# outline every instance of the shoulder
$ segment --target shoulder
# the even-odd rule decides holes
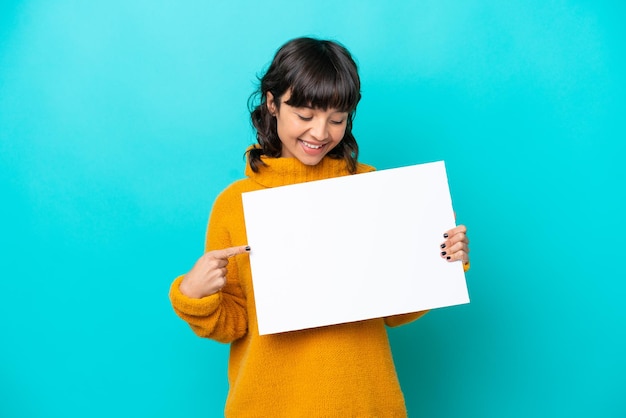
[[[220,192],[219,196],[227,196],[239,194],[248,190],[253,187],[253,185],[249,178],[244,178],[235,181],[229,185],[224,189]]]
[[[242,193],[258,190],[264,188],[261,185],[249,178],[243,178],[232,183],[220,192],[215,199],[214,208],[224,208],[228,210],[230,208],[241,207],[241,197]]]
[[[243,212],[242,193],[253,190],[253,183],[248,179],[242,179],[232,183],[220,192],[214,200],[210,213],[208,234],[217,234],[221,231],[229,231],[236,226],[243,223]]]
[[[248,191],[254,190],[254,182],[250,181],[250,179],[246,178],[235,181],[224,189],[217,195],[216,202],[220,202],[224,203],[236,201],[240,201],[241,194]]]
[[[357,163],[356,175],[357,174],[358,174],[370,172],[377,170],[373,166],[361,163]]]

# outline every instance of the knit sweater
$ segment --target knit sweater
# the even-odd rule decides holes
[[[220,292],[200,299],[189,298],[180,292],[179,286],[183,276],[177,278],[170,288],[170,298],[175,312],[188,323],[197,335],[230,344],[230,353],[228,374],[229,392],[225,408],[225,417],[406,417],[406,408],[395,370],[385,325],[396,326],[415,320],[425,312],[395,316],[270,335],[259,336],[249,259],[247,253],[230,258],[226,284]],[[308,166],[293,158],[263,158],[264,165],[257,174],[247,166],[245,179],[237,181],[224,190],[215,201],[208,227],[206,246],[207,251],[247,244],[241,193],[285,185],[349,175],[344,161],[325,157],[318,165]],[[373,171],[372,167],[359,163],[357,173]]]

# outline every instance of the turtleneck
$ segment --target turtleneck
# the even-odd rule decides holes
[[[303,164],[296,158],[273,158],[265,156],[261,158],[265,165],[261,165],[258,172],[254,172],[248,164],[245,171],[247,177],[264,187],[274,187],[319,180],[349,175],[351,174],[347,168],[345,160],[326,157],[316,165],[312,166]],[[374,171],[374,167],[359,163],[358,162],[356,174]]]

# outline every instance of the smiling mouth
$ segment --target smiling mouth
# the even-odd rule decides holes
[[[319,149],[323,147],[324,145],[325,144],[318,145],[314,145],[304,141],[302,141],[303,145],[308,148],[313,149]]]

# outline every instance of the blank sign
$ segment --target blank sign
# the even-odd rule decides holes
[[[444,241],[443,233],[455,226],[454,216],[444,161],[436,162],[248,192],[242,195],[248,241],[252,249],[250,259],[259,330],[262,335],[388,316],[468,303],[469,299],[462,264],[458,262],[449,263],[440,257],[440,244]]]

